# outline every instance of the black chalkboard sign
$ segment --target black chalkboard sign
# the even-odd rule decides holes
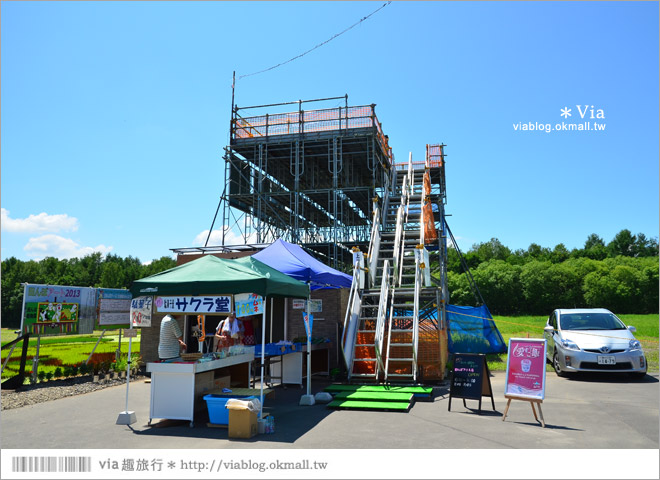
[[[479,400],[479,413],[481,409],[482,396],[490,396],[494,411],[495,407],[490,378],[490,373],[486,361],[485,355],[481,354],[468,354],[456,353],[454,356],[454,362],[451,374],[450,385],[450,390],[448,410],[451,410],[451,402],[452,398],[462,398],[464,406],[466,406],[465,399],[470,399]]]

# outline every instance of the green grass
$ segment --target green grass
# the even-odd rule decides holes
[[[635,337],[641,342],[648,362],[648,371],[657,372],[660,368],[658,345],[659,327],[659,318],[658,314],[638,315],[633,314],[629,315],[618,315],[626,325],[632,325],[636,327]],[[507,345],[510,338],[543,338],[543,329],[547,321],[547,316],[496,316],[494,320]],[[492,371],[506,371],[507,354],[488,354],[487,358],[488,368]],[[552,371],[552,367],[547,364],[547,371]]]
[[[39,371],[54,372],[58,366],[62,369],[67,366],[79,365],[87,360],[102,332],[97,330],[94,334],[50,337],[41,337],[39,352]],[[22,347],[22,342],[18,342],[5,369],[2,373],[2,380],[16,375],[19,370]],[[118,346],[118,332],[112,331],[105,334],[94,351],[96,353],[114,353]],[[32,360],[36,353],[37,339],[30,340],[27,355],[26,372],[32,372]],[[18,337],[13,330],[4,328],[0,330],[2,346]],[[131,352],[140,354],[140,336],[138,331],[138,336],[132,343]],[[121,353],[127,353],[129,344],[128,339],[122,338]],[[12,347],[2,350],[2,362],[4,362]]]

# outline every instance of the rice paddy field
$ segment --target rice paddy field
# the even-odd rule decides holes
[[[85,335],[51,336],[42,337],[39,346],[39,364],[38,371],[44,380],[50,372],[52,378],[74,376],[80,373],[79,369],[81,364],[85,363],[94,351],[88,365],[107,369],[115,359],[116,352],[119,347],[119,331],[109,331],[105,333],[96,347],[94,348],[102,332],[96,331],[92,334]],[[16,375],[19,370],[23,342],[19,341],[13,351],[9,360],[2,373],[2,380]],[[29,377],[32,370],[32,360],[37,350],[37,338],[30,338],[26,364],[26,377]],[[1,342],[3,347],[18,337],[14,330],[2,328],[1,333]],[[139,356],[140,348],[140,331],[138,337],[133,340],[131,348],[132,358]],[[121,345],[121,353],[126,357],[128,352],[129,342],[127,338],[122,338]],[[11,348],[2,349],[2,363],[4,363]]]

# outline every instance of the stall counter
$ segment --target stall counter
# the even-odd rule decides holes
[[[150,425],[153,418],[157,418],[177,420],[189,420],[192,428],[194,419],[195,401],[200,392],[199,386],[202,381],[207,382],[211,377],[216,378],[227,376],[231,376],[232,386],[249,387],[251,363],[254,359],[254,349],[247,353],[229,356],[224,358],[206,361],[188,362],[161,362],[147,363],[147,372],[151,372]]]

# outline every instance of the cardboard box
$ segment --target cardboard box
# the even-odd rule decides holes
[[[248,439],[258,434],[257,412],[253,412],[247,409],[242,410],[228,410],[229,413],[228,418],[228,438],[239,438]]]

